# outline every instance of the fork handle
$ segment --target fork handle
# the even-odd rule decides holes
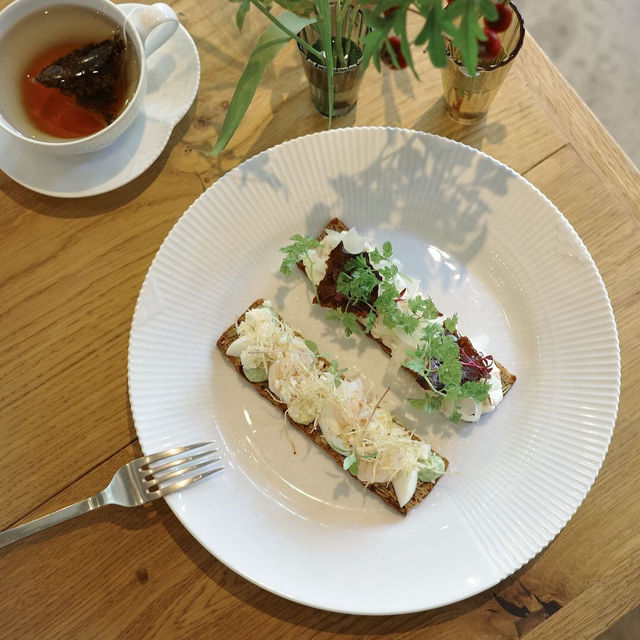
[[[0,548],[7,546],[24,538],[60,523],[98,508],[107,503],[103,494],[105,492],[101,492],[95,495],[29,522],[4,531],[0,532]]]

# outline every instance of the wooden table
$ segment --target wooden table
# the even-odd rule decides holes
[[[418,53],[419,83],[407,72],[366,72],[357,109],[336,122],[336,126],[389,125],[433,132],[470,144],[503,161],[536,185],[562,210],[585,242],[604,278],[616,315],[622,348],[623,382],[618,419],[608,455],[592,490],[569,524],[541,555],[490,591],[442,609],[410,615],[374,618],[331,614],[288,602],[238,577],[199,546],[162,501],[134,511],[107,507],[0,551],[0,636],[4,638],[297,638],[372,637],[525,639],[593,638],[640,602],[640,501],[637,497],[640,439],[637,434],[640,339],[637,275],[640,271],[640,174],[529,37],[485,123],[468,127],[458,126],[444,116],[439,73]],[[3,492],[0,527],[5,528],[65,506],[102,488],[120,465],[140,454],[127,396],[127,348],[129,327],[138,291],[156,250],[171,227],[201,191],[241,161],[284,140],[327,127],[311,106],[296,49],[291,44],[268,70],[247,117],[225,153],[214,159],[199,153],[216,139],[240,71],[264,21],[253,10],[242,33],[235,29],[232,4],[177,0],[174,4],[197,44],[203,68],[198,100],[153,166],[130,184],[106,195],[76,200],[55,199],[29,191],[0,173],[1,331],[0,356],[3,460],[0,469]]]

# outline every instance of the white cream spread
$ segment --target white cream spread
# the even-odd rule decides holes
[[[380,406],[367,379],[355,370],[337,379],[325,366],[288,324],[279,319],[269,303],[265,301],[264,306],[248,311],[244,319],[237,327],[238,338],[227,348],[227,354],[241,359],[246,376],[253,381],[268,381],[270,391],[288,406],[287,410],[292,419],[302,424],[314,423],[321,431],[328,444],[346,458],[351,455],[350,471],[365,483],[392,483],[401,508],[409,501],[415,492],[420,474],[430,482],[444,472],[444,464],[441,458],[432,452],[428,444],[413,438],[410,432],[394,421],[388,410]]]
[[[326,234],[319,246],[309,251],[310,261],[305,259],[304,264],[307,275],[317,287],[326,274],[326,263],[332,250],[342,241],[345,249],[350,253],[371,252],[374,248],[354,227],[346,231],[335,231],[327,229]],[[423,328],[428,322],[441,323],[439,319],[429,320],[421,319],[419,326],[413,333],[409,334],[400,327],[391,328],[384,325],[381,318],[378,317],[371,331],[372,336],[379,340],[392,351],[390,366],[397,372],[407,359],[406,352],[413,351],[418,347]],[[461,415],[461,419],[470,422],[477,422],[483,413],[493,411],[503,398],[502,387],[499,368],[493,365],[488,382],[491,386],[487,400],[483,403],[467,398],[460,400],[457,408]],[[394,284],[400,292],[405,291],[398,305],[405,313],[409,312],[405,300],[420,294],[418,281],[407,281],[399,273],[395,278]],[[444,401],[441,408],[442,413],[448,416],[455,410],[452,404]],[[381,268],[390,263],[383,259],[376,267]],[[398,271],[402,269],[401,263],[394,259],[393,263],[398,266]]]

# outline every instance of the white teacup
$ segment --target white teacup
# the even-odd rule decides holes
[[[145,58],[165,42],[176,30],[179,24],[176,14],[169,6],[161,2],[148,6],[134,9],[128,17],[120,8],[108,0],[16,0],[0,13],[0,127],[11,136],[15,142],[42,153],[58,155],[76,154],[97,151],[113,143],[132,123],[142,108],[147,88],[147,75]],[[126,39],[127,47],[132,47],[134,74],[128,103],[119,115],[106,127],[90,135],[70,139],[41,136],[37,139],[29,133],[33,128],[21,104],[20,85],[26,58],[30,44],[23,46],[27,51],[23,56],[15,54],[15,34],[23,29],[12,30],[18,23],[28,25],[29,21],[22,22],[26,16],[62,5],[99,12],[119,27]],[[38,32],[38,43],[33,48],[32,57],[37,51],[37,47],[45,48],[47,37],[54,38],[45,31]],[[77,39],[82,40],[84,34],[79,33]],[[52,41],[49,46],[57,43]]]

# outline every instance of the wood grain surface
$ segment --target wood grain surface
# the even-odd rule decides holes
[[[356,110],[335,122],[335,126],[389,125],[433,132],[467,143],[503,161],[531,181],[561,209],[589,248],[607,286],[618,324],[622,355],[622,388],[618,418],[610,449],[592,490],[566,528],[541,554],[494,589],[449,607],[411,615],[376,618],[332,614],[291,603],[260,589],[227,569],[197,543],[162,502],[138,509],[104,508],[0,551],[0,638],[336,638],[541,639],[593,638],[640,602],[640,502],[636,497],[640,451],[638,434],[640,331],[638,274],[640,270],[640,174],[530,37],[484,122],[464,128],[444,115],[439,72],[417,51],[419,83],[407,72],[367,71]],[[128,185],[105,195],[75,200],[56,199],[31,192],[0,173],[0,327],[1,487],[0,527],[5,528],[57,509],[102,489],[118,466],[140,454],[127,397],[127,344],[130,323],[139,287],[158,247],[175,222],[201,191],[243,160],[282,141],[326,128],[326,121],[311,107],[296,48],[288,45],[269,70],[246,117],[226,151],[215,159],[202,154],[216,140],[237,79],[265,20],[253,10],[240,34],[234,24],[235,3],[176,0],[173,5],[196,42],[203,68],[198,98],[154,166]]]

